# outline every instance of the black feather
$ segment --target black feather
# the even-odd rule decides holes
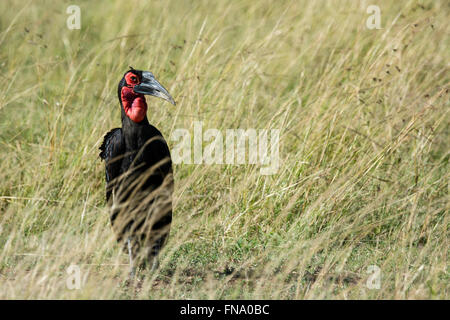
[[[114,184],[121,174],[121,162],[125,149],[121,128],[115,128],[108,132],[104,137],[103,143],[100,147],[101,151],[99,155],[101,159],[105,160],[105,177],[107,185],[106,188],[106,200],[109,201],[110,199],[111,193],[114,187]]]

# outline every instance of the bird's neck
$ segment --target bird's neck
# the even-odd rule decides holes
[[[147,139],[146,134],[150,125],[146,113],[141,121],[137,122],[133,121],[128,115],[125,110],[121,101],[122,132],[125,142],[128,148],[135,149],[140,149]]]
[[[121,103],[126,115],[133,121],[137,123],[143,121],[146,116],[147,110],[148,109],[145,97],[144,95],[137,93],[130,87],[124,86],[121,90],[120,99]]]

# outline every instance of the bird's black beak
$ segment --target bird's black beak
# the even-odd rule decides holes
[[[157,81],[152,73],[145,70],[142,74],[141,83],[134,86],[133,90],[137,93],[159,97],[168,101],[172,104],[176,105],[175,101],[166,89]]]

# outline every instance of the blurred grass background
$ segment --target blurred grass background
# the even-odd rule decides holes
[[[0,250],[0,299],[107,299],[246,298],[263,299],[448,299],[449,83],[449,25],[450,7],[448,1],[267,1],[0,1]],[[158,99],[149,99],[149,121],[163,132],[171,148],[170,134],[177,128],[192,129],[194,120],[203,121],[205,128],[230,129],[235,128],[280,129],[280,168],[277,174],[263,177],[256,165],[174,165],[176,184],[174,221],[169,241],[161,256],[161,267],[156,273],[146,274],[136,286],[127,286],[128,260],[114,240],[104,199],[104,166],[98,157],[98,148],[106,131],[121,125],[116,85],[128,67],[152,71],[178,102],[176,108]],[[369,30],[366,26],[368,4],[380,6],[382,30]],[[66,7],[75,4],[81,8],[81,30],[68,30]],[[69,265],[79,266],[83,285],[72,291],[67,286]],[[381,289],[369,289],[366,283],[371,264],[381,269]]]

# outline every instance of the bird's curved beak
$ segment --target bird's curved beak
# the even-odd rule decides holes
[[[134,86],[133,90],[137,93],[159,97],[169,102],[174,105],[176,105],[175,101],[166,89],[157,81],[152,73],[147,71],[143,71],[142,76],[141,83]]]

